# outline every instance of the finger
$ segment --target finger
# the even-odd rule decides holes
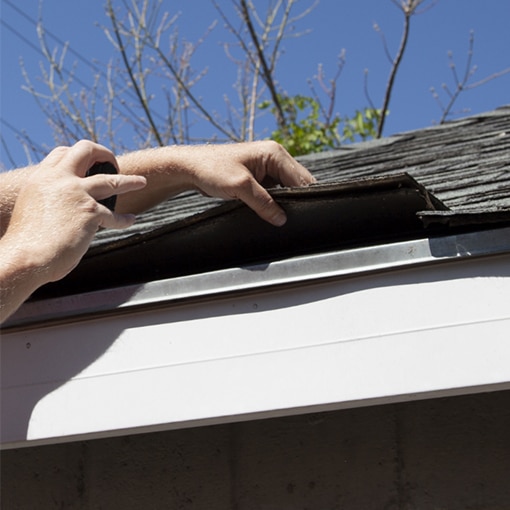
[[[295,160],[293,160],[294,169],[288,174],[288,165],[283,173],[282,179],[282,183],[288,186],[306,186],[317,182],[316,178],[310,173],[308,169],[301,164]]]
[[[264,188],[253,179],[250,187],[240,191],[237,197],[241,200],[259,215],[264,220],[275,226],[282,226],[287,222],[287,217],[284,211]]]
[[[269,160],[267,171],[268,175],[278,180],[282,185],[292,187],[306,186],[316,182],[316,180],[308,170],[284,150],[284,153],[279,153]]]
[[[108,174],[98,174],[85,178],[84,180],[87,192],[96,200],[102,200],[111,196],[139,190],[145,187],[147,182],[145,177],[136,175]]]
[[[264,165],[264,168],[260,169],[263,176],[268,175],[284,186],[306,186],[317,181],[310,172],[301,164],[290,155],[280,144],[271,141],[265,142],[259,142],[265,145],[263,146],[266,156],[259,159],[258,163]],[[262,180],[257,178],[259,182]]]
[[[89,141],[83,140],[78,142],[69,149],[64,156],[61,161],[65,169],[81,177],[84,177],[86,173],[95,163],[110,162],[118,171],[118,165],[114,155],[110,150],[103,146]]]
[[[99,227],[111,229],[124,229],[132,226],[136,219],[136,216],[132,214],[121,214],[112,212],[107,208],[103,206],[101,206],[99,222]]]

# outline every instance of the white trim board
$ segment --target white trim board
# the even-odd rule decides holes
[[[432,264],[317,280],[213,296],[200,301],[172,303],[153,309],[140,309],[128,314],[92,318],[35,329],[4,331],[1,342],[2,354],[2,447],[7,448],[182,427],[298,413],[420,398],[432,395],[443,396],[510,387],[510,307],[510,253],[469,259],[449,260]]]

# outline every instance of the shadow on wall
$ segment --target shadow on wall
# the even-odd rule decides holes
[[[29,427],[33,411],[39,402],[104,355],[123,331],[122,325],[104,327],[102,322],[89,318],[84,321],[84,327],[71,337],[65,327],[54,325],[39,325],[34,329],[5,331],[0,334],[0,375],[1,385],[0,414],[0,432],[1,444],[27,440],[29,436]],[[65,415],[65,409],[63,414],[54,417],[55,421],[61,420]],[[122,302],[127,301],[131,295],[124,293]],[[133,286],[132,293],[136,292],[137,288]]]

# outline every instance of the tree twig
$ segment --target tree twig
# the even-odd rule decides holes
[[[404,14],[404,23],[402,35],[399,48],[393,62],[385,91],[384,99],[378,124],[377,135],[379,139],[382,135],[386,118],[387,115],[395,80],[399,67],[405,52],[409,36],[410,26],[410,20],[413,13],[412,9],[402,7]],[[413,0],[409,0],[409,3],[412,4]]]
[[[449,100],[445,107],[434,87],[431,87],[431,91],[434,98],[438,104],[442,113],[439,124],[444,124],[452,113],[453,107],[462,92],[476,88],[486,83],[504,75],[510,73],[510,67],[503,70],[492,74],[474,83],[469,83],[469,81],[476,71],[477,67],[472,65],[472,61],[474,54],[474,31],[470,32],[469,44],[466,63],[462,79],[459,78],[454,60],[452,52],[448,52],[449,66],[452,72],[455,89],[452,91],[445,83],[441,84],[443,89],[449,97]]]
[[[147,102],[140,89],[127,56],[125,46],[120,35],[120,31],[112,4],[112,0],[108,0],[107,5],[108,13],[111,20],[115,36],[124,65],[139,101],[149,123],[157,142],[160,146],[164,145],[163,141],[156,126]]]
[[[275,108],[277,124],[281,130],[285,132],[287,129],[284,112],[282,107],[272,74],[265,57],[262,46],[259,41],[250,16],[246,0],[241,0],[242,15],[257,53],[262,70],[261,76],[269,90]]]

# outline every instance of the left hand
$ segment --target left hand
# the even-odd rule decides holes
[[[304,186],[314,183],[315,179],[306,168],[299,163],[278,143],[271,141],[254,142],[215,146],[213,145],[199,147],[200,152],[191,170],[191,176],[194,187],[204,194],[226,199],[238,199],[243,201],[263,219],[276,226],[282,226],[286,221],[286,216],[283,210],[275,201],[264,187],[264,185]]]

